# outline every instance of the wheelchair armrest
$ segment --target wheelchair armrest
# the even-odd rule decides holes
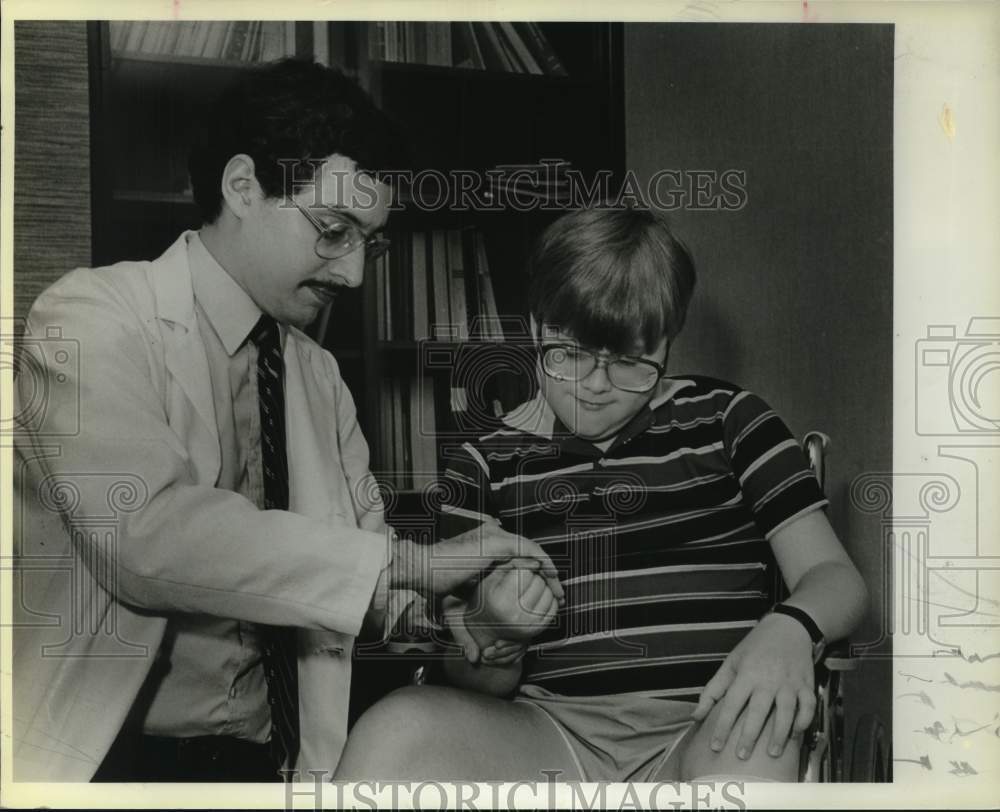
[[[842,640],[830,645],[826,650],[819,664],[820,666],[828,671],[835,672],[855,671],[858,667],[858,660],[850,656],[849,649],[849,645],[846,640]]]

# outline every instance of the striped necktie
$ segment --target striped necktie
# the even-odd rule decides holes
[[[257,380],[261,427],[261,444],[265,510],[288,510],[289,493],[285,427],[284,370],[278,325],[272,317],[263,314],[249,337],[257,348]],[[272,723],[271,747],[277,766],[293,767],[299,751],[299,727],[296,640],[295,628],[271,626],[260,626],[264,648],[264,663]]]

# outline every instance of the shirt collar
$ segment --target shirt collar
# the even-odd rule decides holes
[[[198,234],[194,232],[188,240],[188,255],[195,298],[215,332],[219,337],[228,355],[232,356],[243,344],[263,313],[246,292],[209,252]],[[279,325],[280,336],[284,337],[284,325]]]
[[[548,440],[559,440],[565,442],[585,443],[589,448],[598,449],[592,444],[574,437],[557,417],[539,390],[533,399],[524,403],[502,418],[503,422],[510,428],[535,435]],[[662,406],[670,401],[677,392],[693,385],[692,381],[687,379],[663,378],[658,383],[654,394],[648,403],[622,430],[608,449],[609,451],[629,439],[643,432],[655,422],[655,412]]]

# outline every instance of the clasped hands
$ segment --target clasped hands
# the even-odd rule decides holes
[[[428,596],[442,596],[442,610],[454,640],[461,646],[470,662],[478,662],[482,653],[491,665],[503,665],[516,661],[524,653],[526,641],[535,636],[551,622],[565,598],[555,567],[546,553],[534,542],[503,530],[496,521],[491,521],[459,535],[428,545],[418,545],[404,539],[397,540],[390,567],[389,582],[392,587],[413,590]]]
[[[445,621],[454,641],[462,647],[468,662],[500,667],[517,662],[524,656],[528,641],[540,634],[554,619],[564,600],[562,586],[549,580],[537,559],[514,558],[500,564],[480,581],[468,600],[450,594],[443,599],[442,606]]]

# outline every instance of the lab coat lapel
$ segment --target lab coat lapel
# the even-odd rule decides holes
[[[164,362],[168,375],[176,383],[177,393],[168,388],[166,407],[171,427],[184,441],[202,481],[214,481],[220,469],[221,457],[208,360],[197,324],[190,268],[187,257],[187,236],[193,232],[185,232],[149,269],[155,297],[157,316],[164,345]]]

